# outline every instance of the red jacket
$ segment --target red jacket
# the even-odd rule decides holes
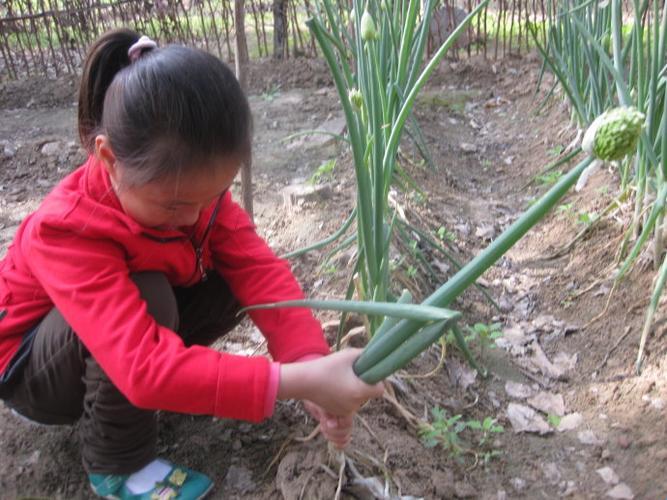
[[[0,320],[0,374],[4,371],[26,332],[33,327],[54,307],[58,309],[111,380],[128,399],[137,407],[260,421],[264,416],[270,363],[267,358],[232,355],[201,346],[185,347],[178,334],[160,325],[149,315],[130,274],[145,271],[163,272],[173,286],[190,286],[202,279],[195,244],[183,233],[177,230],[159,231],[141,226],[123,212],[103,167],[92,156],[86,163],[63,180],[45,199],[39,209],[23,221],[7,254],[0,264],[0,310],[6,310],[6,316]],[[228,283],[239,302],[245,305],[304,297],[286,262],[277,258],[257,234],[248,216],[226,193],[221,201],[218,212],[201,248],[201,261],[206,269],[215,268]],[[307,308],[254,311],[249,315],[267,339],[269,351],[275,361],[290,362],[309,354],[327,354],[329,350],[319,323]],[[194,242],[200,242],[214,213],[215,203],[203,211],[195,227]]]

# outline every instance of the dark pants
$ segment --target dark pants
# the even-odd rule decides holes
[[[72,424],[79,421],[83,463],[87,473],[110,474],[126,474],[138,470],[156,457],[157,426],[155,412],[134,407],[115,387],[57,310],[53,309],[38,326],[29,359],[6,404],[30,419],[45,424]],[[175,331],[182,337],[186,345],[209,345],[236,326],[240,320],[236,315],[239,307],[227,285],[216,273],[210,273],[209,279],[190,288],[172,288],[165,277],[158,273],[141,273],[132,277],[147,304],[148,311],[158,323]]]

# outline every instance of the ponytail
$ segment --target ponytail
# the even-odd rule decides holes
[[[102,120],[104,99],[107,90],[117,73],[131,63],[128,53],[129,48],[141,37],[138,33],[128,29],[116,29],[103,34],[90,48],[85,61],[80,85],[78,109],[78,132],[83,147],[91,154],[94,148],[94,138],[100,127]]]
[[[124,180],[132,184],[144,184],[156,179],[179,175],[183,170],[215,168],[220,158],[232,158],[241,163],[249,161],[251,154],[252,118],[247,100],[232,70],[215,56],[201,50],[172,45],[155,50],[155,43],[128,29],[119,29],[106,33],[93,44],[85,61],[79,94],[78,127],[82,146],[92,155],[96,134],[106,134],[116,159],[124,170]]]

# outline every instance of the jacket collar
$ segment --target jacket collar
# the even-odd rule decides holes
[[[185,239],[190,238],[201,231],[199,230],[208,223],[212,212],[213,206],[202,211],[199,218],[192,231],[186,232],[177,229],[161,230],[144,226],[140,224],[124,212],[111,183],[108,173],[102,164],[94,155],[90,155],[84,165],[84,181],[86,194],[95,201],[119,212],[118,216],[127,226],[132,233],[145,235],[157,240]]]

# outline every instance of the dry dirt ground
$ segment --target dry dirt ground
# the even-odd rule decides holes
[[[582,228],[579,215],[603,211],[619,191],[616,173],[602,169],[579,193],[573,193],[479,281],[500,306],[494,310],[477,290],[470,291],[453,306],[464,312],[466,324],[501,322],[504,335],[482,358],[491,375],[486,379],[466,366],[457,350],[448,344],[444,364],[439,364],[442,348],[436,345],[390,382],[390,397],[369,403],[360,413],[343,473],[320,437],[305,440],[315,426],[296,402],[279,403],[273,418],[260,424],[160,413],[160,455],[210,474],[217,484],[211,498],[294,499],[333,499],[341,478],[341,498],[623,498],[664,499],[667,495],[667,418],[667,346],[664,303],[660,306],[643,373],[636,377],[632,369],[651,285],[651,268],[640,267],[614,291],[607,313],[597,318],[607,302],[620,237],[630,210],[624,206],[608,215],[567,251],[559,252]],[[441,234],[457,258],[466,262],[506,227],[546,188],[546,180],[530,182],[575,137],[560,101],[553,100],[537,115],[540,98],[534,95],[539,63],[534,57],[493,63],[481,60],[443,64],[419,102],[416,115],[434,160],[432,169],[422,163],[409,142],[404,145],[400,163],[424,191],[397,191],[394,197],[411,223]],[[254,171],[255,213],[259,231],[280,254],[326,237],[339,227],[354,203],[354,183],[349,156],[343,145],[318,137],[288,139],[291,134],[320,127],[341,132],[340,114],[335,92],[322,63],[304,60],[281,65],[265,62],[253,65],[250,96],[256,124]],[[0,88],[0,256],[4,253],[21,219],[36,207],[54,183],[82,160],[75,134],[75,79],[4,83]],[[90,498],[80,461],[77,427],[34,427],[18,420],[0,405],[0,498]],[[292,260],[293,266],[309,297],[343,297],[347,278],[349,250],[324,261],[329,247]],[[442,446],[426,447],[418,432],[421,422],[433,422],[432,408],[442,408],[446,419],[461,414],[461,422],[492,417],[505,429],[480,445],[481,432],[468,429],[447,436],[459,439],[455,452]],[[246,323],[219,347],[249,354],[265,352],[259,333]],[[435,280],[417,277],[399,266],[395,280],[423,298],[435,288]],[[317,190],[307,182],[321,164],[337,159],[332,175],[322,174]],[[440,255],[424,250],[443,282],[451,272]],[[322,320],[330,324],[337,316],[321,313]],[[334,328],[326,328],[333,343]]]

